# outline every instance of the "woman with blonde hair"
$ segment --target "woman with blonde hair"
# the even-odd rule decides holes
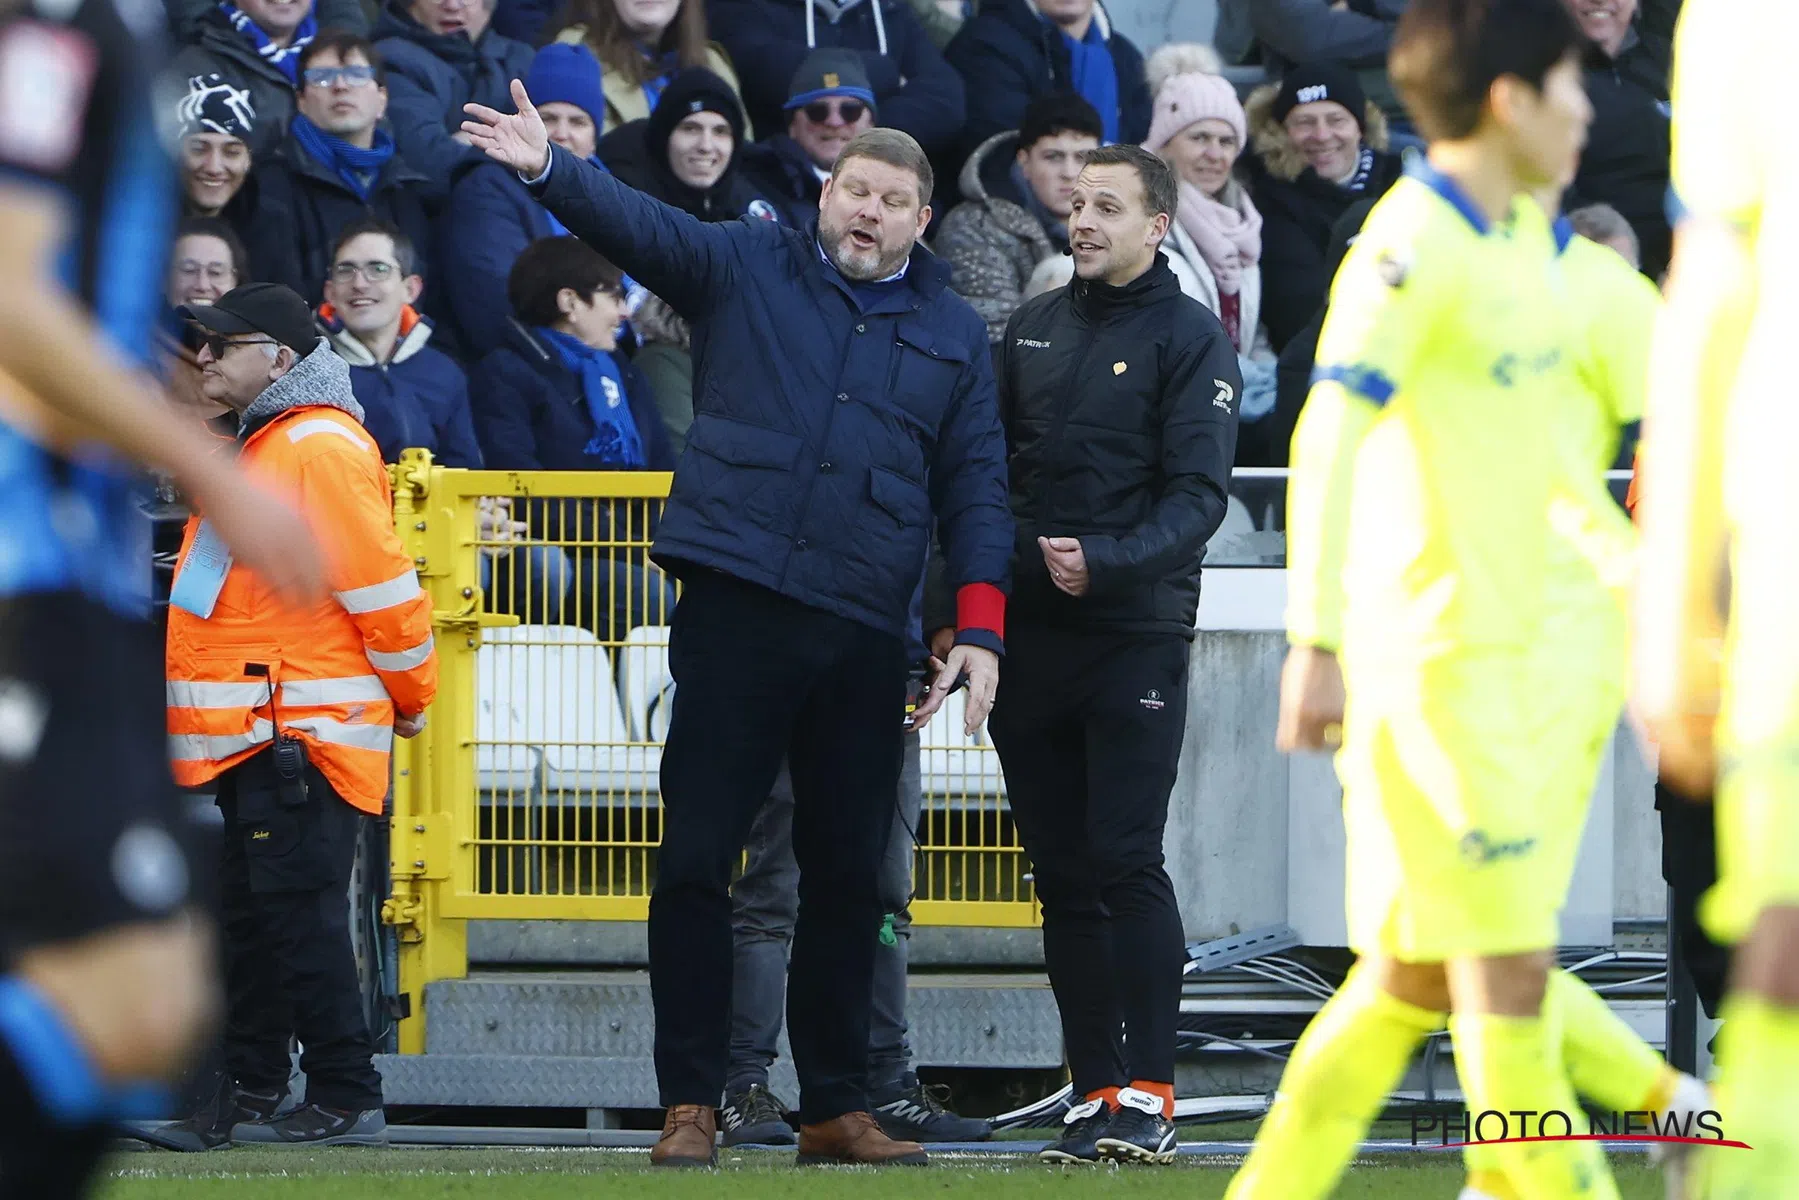
[[[681,69],[703,67],[726,81],[734,92],[742,93],[735,71],[723,48],[710,40],[703,0],[569,0],[555,24],[561,28],[554,41],[587,45],[601,62],[605,110],[601,135],[632,121],[646,119],[657,105],[663,88]]]

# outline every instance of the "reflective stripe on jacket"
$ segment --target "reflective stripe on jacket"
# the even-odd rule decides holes
[[[171,606],[167,642],[167,718],[173,772],[179,785],[195,789],[272,743],[276,726],[305,743],[310,758],[342,798],[365,812],[380,813],[387,790],[395,713],[418,714],[430,703],[438,682],[429,600],[393,527],[389,483],[373,440],[349,414],[332,408],[305,406],[282,412],[249,436],[242,449],[242,464],[255,478],[294,499],[324,542],[331,562],[331,598],[298,610],[284,605],[253,572],[236,565],[228,571],[209,619]],[[176,574],[185,568],[199,522],[190,518]]]

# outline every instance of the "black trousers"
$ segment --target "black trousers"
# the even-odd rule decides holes
[[[1670,890],[1670,936],[1678,939],[1683,959],[1706,1015],[1716,1020],[1726,990],[1731,960],[1730,950],[1713,941],[1700,924],[1697,913],[1698,901],[1718,879],[1715,819],[1716,810],[1710,803],[1694,802],[1657,781],[1655,796],[1662,832],[1662,875]]]
[[[728,1063],[733,953],[729,888],[732,872],[786,755],[794,791],[793,850],[799,869],[799,904],[789,967],[788,1027],[801,1088],[800,1117],[809,1125],[864,1109],[873,967],[884,910],[876,882],[893,821],[901,762],[907,664],[902,640],[713,571],[691,571],[671,624],[670,665],[677,687],[660,771],[664,824],[648,927],[657,1073],[663,1105],[720,1103]]]
[[[1004,771],[1010,805],[1032,867],[1043,912],[1045,961],[1061,1015],[1066,1050],[1075,1090],[1083,1094],[1135,1080],[1172,1083],[1184,942],[1174,889],[1164,867],[1163,835],[1184,732],[1189,644],[1178,635],[1117,635],[1013,627],[989,728]]]
[[[226,824],[221,864],[223,945],[227,996],[225,1063],[230,1076],[244,1089],[285,1091],[290,1072],[289,1040],[300,1040],[309,1102],[335,1109],[359,1111],[382,1106],[381,1080],[372,1063],[374,1045],[362,1003],[350,937],[348,888],[364,815],[338,796],[315,767],[307,767],[308,797],[301,805],[286,804],[277,788],[272,755],[264,751],[220,776],[217,800]]]

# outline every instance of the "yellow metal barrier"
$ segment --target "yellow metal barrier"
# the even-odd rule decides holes
[[[675,588],[647,558],[648,546],[672,477],[668,473],[463,471],[434,466],[423,451],[407,451],[393,471],[396,525],[433,600],[441,685],[424,733],[397,745],[392,830],[392,894],[382,913],[400,940],[400,987],[412,1014],[400,1026],[401,1052],[423,1052],[423,985],[465,975],[467,919],[643,920],[646,916],[661,828],[657,773],[673,687],[667,668],[667,623]],[[1029,926],[1039,919],[996,758],[983,733],[964,738],[960,692],[921,735],[924,803],[916,833],[914,922],[939,925]]]

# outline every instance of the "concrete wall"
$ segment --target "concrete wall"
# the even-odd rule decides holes
[[[1342,830],[1337,783],[1325,756],[1283,757],[1272,745],[1284,638],[1277,629],[1241,630],[1203,628],[1192,649],[1187,737],[1170,812],[1165,848],[1189,938],[1211,937],[1268,924],[1290,922],[1313,944],[1334,944],[1342,935]],[[1609,944],[1612,921],[1663,916],[1665,895],[1659,872],[1660,836],[1652,801],[1653,777],[1628,731],[1621,728],[1599,779],[1564,929],[1569,943]],[[1214,570],[1207,573],[1208,609],[1221,611],[1230,593],[1245,589],[1257,592],[1257,607],[1266,610],[1270,572]]]

